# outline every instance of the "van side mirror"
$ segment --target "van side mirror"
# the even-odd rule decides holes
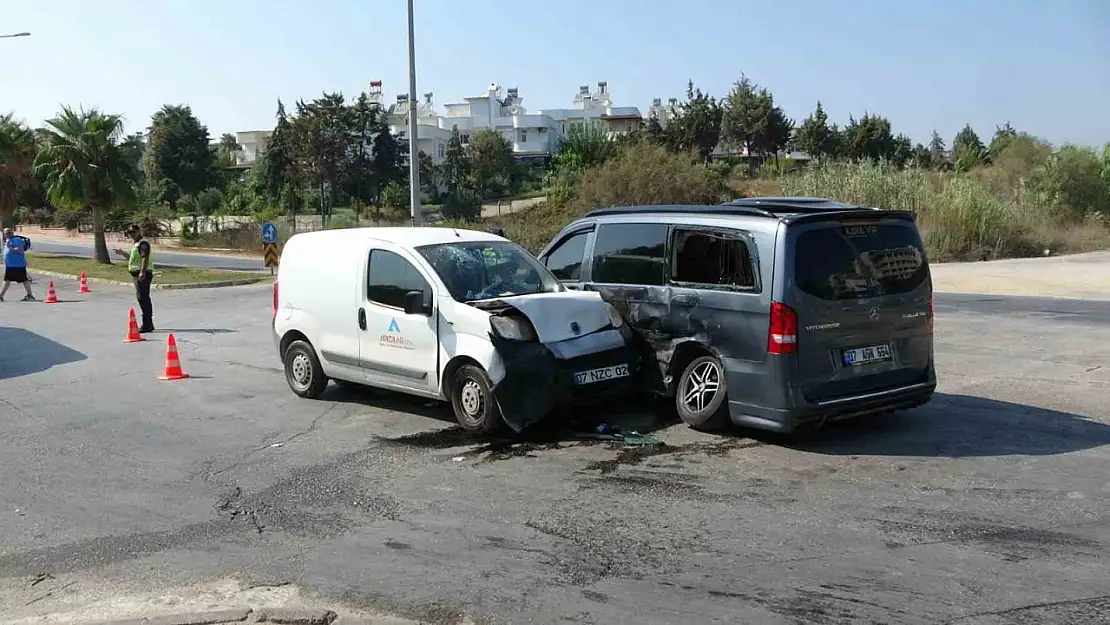
[[[424,302],[424,293],[421,291],[408,291],[404,297],[404,312],[407,314],[428,314]]]

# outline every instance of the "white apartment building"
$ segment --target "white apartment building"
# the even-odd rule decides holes
[[[461,102],[445,104],[445,115],[437,113],[432,100],[433,94],[427,93],[417,107],[418,149],[431,156],[434,162],[442,161],[453,130],[457,129],[463,144],[467,144],[472,133],[486,128],[501,133],[511,146],[515,157],[520,160],[546,160],[557,152],[559,140],[571,125],[592,120],[606,124],[613,135],[628,132],[640,124],[643,119],[638,107],[616,107],[612,105],[606,82],[599,82],[596,92],[591,93],[588,86],[580,87],[571,108],[543,110],[530,115],[523,106],[518,87],[502,90],[501,85],[491,84],[483,95],[464,98]],[[407,95],[400,95],[388,111],[390,125],[394,132],[407,132],[409,105]]]
[[[236,140],[241,147],[239,151],[236,155],[236,165],[242,167],[248,167],[256,163],[264,152],[267,141],[272,134],[272,130],[257,130],[255,131],[244,131],[236,132]]]

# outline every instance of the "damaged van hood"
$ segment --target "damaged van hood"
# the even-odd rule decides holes
[[[534,327],[539,341],[543,343],[553,343],[592,333],[608,326],[611,322],[607,306],[597,292],[569,291],[542,293],[505,297],[474,303],[476,307],[486,310],[496,309],[500,303],[516,308],[530,320]]]

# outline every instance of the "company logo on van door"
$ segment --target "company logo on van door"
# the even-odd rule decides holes
[[[400,328],[396,318],[391,318],[389,325],[386,331],[379,336],[379,345],[387,347],[409,350],[415,349],[410,341],[405,338]]]

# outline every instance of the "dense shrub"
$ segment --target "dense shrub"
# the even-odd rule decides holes
[[[686,204],[715,203],[729,198],[730,193],[721,174],[695,162],[692,156],[670,153],[661,147],[645,143],[628,145],[618,156],[583,172],[574,185],[559,196],[548,195],[548,203],[487,221],[487,228],[502,227],[508,237],[534,252],[538,251],[567,223],[595,208],[652,204]]]

